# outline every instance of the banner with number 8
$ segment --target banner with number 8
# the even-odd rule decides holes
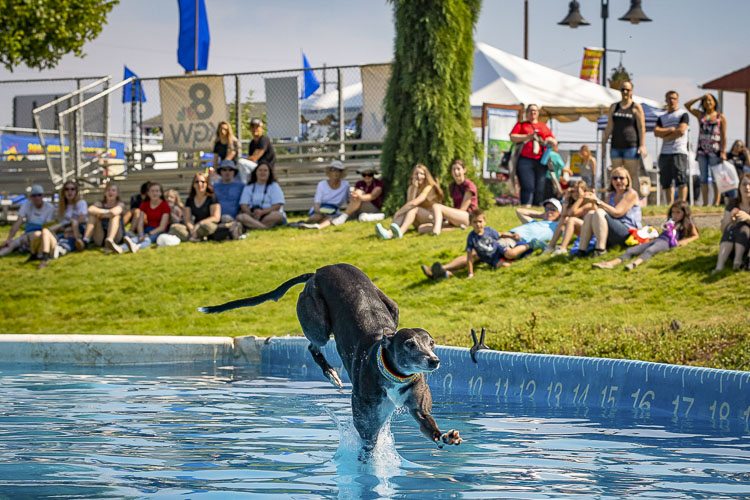
[[[190,76],[160,79],[159,84],[164,139],[162,149],[176,151],[212,151],[216,132],[219,122],[228,120],[228,111],[225,99],[223,79],[221,76]]]

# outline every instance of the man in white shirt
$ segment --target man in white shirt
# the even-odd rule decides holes
[[[11,228],[10,232],[5,242],[0,245],[0,257],[6,256],[14,251],[19,250],[23,251],[29,249],[29,244],[32,237],[40,235],[43,225],[54,220],[54,208],[52,204],[43,200],[44,191],[42,187],[38,185],[32,185],[30,192],[30,201],[26,201],[21,207],[19,211],[18,218]],[[19,230],[22,224],[24,224],[24,234],[17,238],[15,236]]]
[[[658,162],[660,171],[660,179],[668,205],[674,201],[674,192],[673,183],[677,188],[679,199],[686,201],[688,190],[688,138],[687,133],[689,118],[687,111],[679,108],[679,97],[676,91],[671,90],[664,94],[668,112],[658,118],[654,131],[654,136],[662,138],[663,142]]]

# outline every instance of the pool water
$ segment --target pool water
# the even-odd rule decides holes
[[[416,423],[405,413],[397,413],[370,463],[357,461],[357,437],[351,424],[348,386],[340,392],[327,383],[263,376],[248,367],[174,366],[115,368],[54,368],[43,371],[33,367],[0,366],[0,498],[34,497],[77,498],[230,498],[234,496],[258,498],[428,498],[747,498],[750,494],[750,436],[707,423],[652,416],[642,411],[567,409],[552,409],[477,397],[449,403],[435,390],[433,414],[443,430],[458,428],[466,443],[439,451],[419,433]]]

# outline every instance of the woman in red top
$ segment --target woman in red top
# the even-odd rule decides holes
[[[538,105],[530,104],[526,110],[526,121],[517,123],[512,130],[510,136],[511,141],[518,146],[523,144],[516,170],[520,186],[520,204],[527,206],[534,205],[541,206],[544,199],[545,178],[548,168],[540,162],[544,146],[551,147],[558,143],[545,123],[538,122],[539,110]]]
[[[431,230],[432,234],[436,236],[441,233],[444,218],[452,225],[459,227],[465,227],[469,225],[469,213],[478,207],[477,191],[477,187],[471,180],[466,177],[466,169],[464,161],[456,158],[451,165],[451,174],[454,180],[449,187],[449,192],[453,202],[453,208],[448,206],[436,203],[432,205],[433,220],[433,224],[425,224],[418,229],[421,234]]]
[[[134,239],[129,236],[124,236],[124,240],[131,252],[135,253],[140,249],[148,248],[153,243],[155,243],[159,235],[167,231],[169,227],[170,221],[171,210],[168,204],[164,199],[162,186],[158,183],[150,183],[146,193],[146,199],[141,203],[140,208],[141,214],[136,223],[136,229],[138,236]]]

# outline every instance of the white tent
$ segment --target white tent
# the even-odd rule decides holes
[[[323,94],[315,95],[311,96],[307,99],[301,101],[301,114],[308,120],[321,120],[330,115],[338,116],[339,110],[339,103],[338,88]],[[343,87],[343,98],[345,121],[349,121],[355,118],[357,114],[361,112],[362,108],[362,83],[360,82]]]
[[[621,97],[618,91],[572,76],[508,53],[484,43],[478,42],[474,55],[474,68],[472,84],[473,93],[470,98],[473,115],[479,116],[483,103],[489,103],[511,105],[518,104],[536,104],[541,107],[541,119],[553,118],[561,122],[575,121],[582,117],[594,122],[600,115],[605,114],[612,103],[619,101]],[[660,107],[659,103],[652,100],[634,96],[635,101],[648,104],[653,107]]]

